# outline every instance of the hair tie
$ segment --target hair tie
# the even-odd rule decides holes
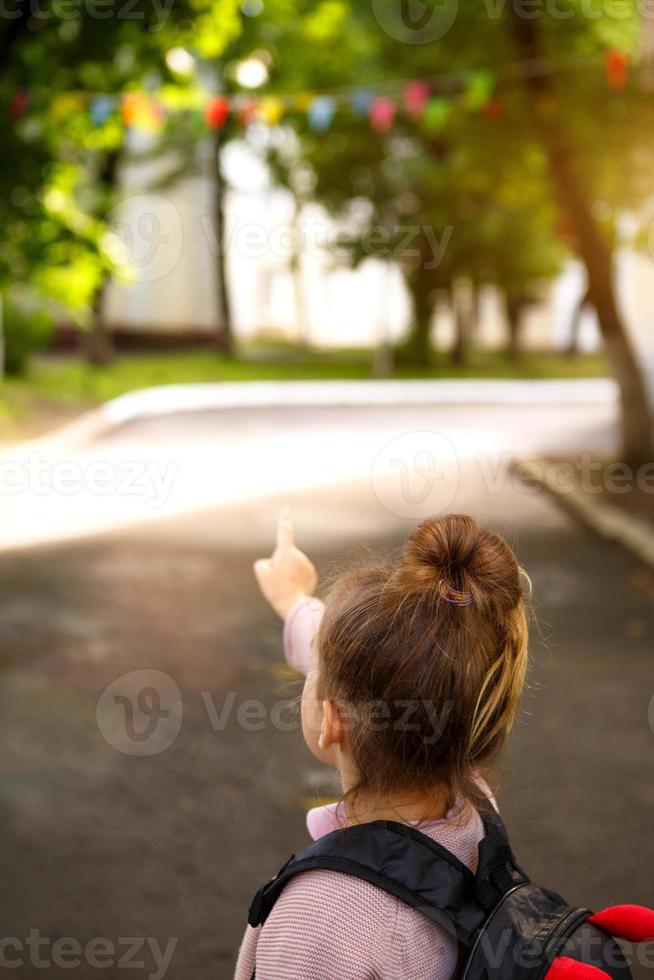
[[[452,587],[443,579],[441,579],[438,586],[440,596],[446,601],[457,606],[466,606],[474,603],[474,595],[470,592],[457,590]]]

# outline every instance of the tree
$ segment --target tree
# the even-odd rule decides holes
[[[13,118],[7,154],[3,156],[3,188],[15,189],[0,202],[4,230],[13,229],[0,246],[0,281],[4,270],[13,283],[23,281],[72,308],[81,323],[91,321],[89,349],[93,360],[105,360],[108,350],[101,310],[107,280],[117,266],[105,220],[117,200],[116,176],[127,149],[120,102],[127,93],[183,85],[166,63],[166,54],[175,46],[191,43],[200,58],[216,59],[239,30],[238,0],[183,0],[170,7],[138,0],[120,17],[87,3],[73,18],[64,6],[52,6],[44,16],[35,17],[27,0],[18,7],[15,16],[0,23],[0,64],[3,68],[0,97]]]
[[[560,241],[583,260],[610,364],[621,392],[622,453],[632,463],[652,458],[651,416],[643,378],[617,303],[613,282],[612,243],[596,216],[597,206],[608,204],[613,211],[640,205],[650,192],[652,159],[643,135],[652,123],[652,94],[637,84],[625,84],[625,51],[637,56],[641,26],[637,0],[624,0],[617,16],[586,16],[586,8],[572,0],[563,14],[530,4],[458,5],[457,16],[440,31],[438,17],[447,18],[447,5],[434,5],[414,32],[389,10],[379,23],[377,6],[358,0],[349,3],[326,0],[319,4],[294,3],[292,19],[281,24],[278,5],[273,5],[268,48],[274,66],[271,87],[343,91],[343,86],[370,86],[397,100],[397,92],[388,88],[389,79],[430,78],[438,96],[461,106],[478,69],[484,69],[494,86],[495,111],[492,131],[478,113],[468,114],[468,128],[456,124],[456,111],[442,128],[441,139],[428,141],[410,133],[409,140],[425,166],[419,181],[407,190],[420,198],[418,210],[431,227],[442,227],[432,211],[428,172],[448,171],[448,209],[456,220],[452,244],[435,277],[418,267],[405,272],[414,304],[414,337],[422,351],[435,279],[445,277],[449,286],[461,275],[477,282],[478,228],[468,238],[467,229],[496,201],[491,175],[498,175],[507,187],[527,184],[548,205],[558,204]],[[388,198],[384,170],[398,165],[396,149],[411,122],[404,112],[382,138],[366,129],[369,151],[364,166],[372,176],[369,189],[344,167],[329,174],[318,158],[302,119],[293,120],[302,138],[303,152],[317,169],[319,198],[334,212],[340,199],[362,197],[373,202],[374,220],[384,227]],[[349,108],[341,95],[330,132],[351,139]],[[451,165],[462,153],[469,163],[459,168]],[[321,149],[329,156],[329,135],[323,134]],[[605,76],[607,52],[612,74]],[[320,33],[321,47],[310,43]],[[484,160],[484,172],[472,170]],[[445,159],[440,144],[448,143]]]
[[[572,136],[563,119],[560,100],[556,87],[547,75],[527,75],[524,84],[534,110],[532,118],[547,155],[551,180],[559,201],[572,226],[578,251],[587,271],[589,297],[597,313],[607,353],[619,386],[622,409],[622,452],[626,461],[638,465],[650,459],[654,450],[651,413],[645,381],[619,307],[615,291],[613,258],[610,244],[595,217],[586,173],[582,178],[580,163]],[[515,10],[511,14],[518,51],[525,60],[536,61],[544,56],[541,32],[533,20],[518,16]]]
[[[519,182],[498,163],[502,155],[487,152],[499,138],[493,119],[478,111],[471,120],[468,108],[445,108],[448,124],[400,116],[393,127],[384,132],[373,132],[352,110],[340,109],[328,134],[314,132],[302,121],[295,123],[299,140],[297,152],[273,149],[273,173],[287,172],[281,183],[291,184],[293,170],[310,170],[313,196],[325,206],[340,232],[335,239],[336,255],[355,266],[371,256],[400,266],[413,308],[409,334],[400,354],[404,360],[424,365],[432,358],[431,333],[437,301],[449,303],[457,332],[451,358],[457,365],[465,362],[477,314],[479,289],[488,283],[521,295],[559,271],[565,252],[556,235],[556,212],[544,190],[541,170],[532,166],[522,147],[515,149],[514,166],[522,164],[525,177]]]

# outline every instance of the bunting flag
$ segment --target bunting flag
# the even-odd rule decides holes
[[[427,104],[422,119],[424,127],[428,132],[440,132],[444,127],[449,119],[452,107],[448,99],[441,97],[432,97]]]
[[[431,94],[431,90],[429,84],[423,81],[415,81],[408,84],[405,88],[403,94],[404,105],[408,114],[414,117],[420,117],[423,113]]]
[[[290,103],[291,108],[301,113],[307,113],[314,99],[314,94],[307,92],[302,92],[292,97]]]
[[[385,132],[390,129],[394,121],[396,113],[396,106],[393,100],[386,97],[379,97],[372,102],[369,112],[371,126],[379,132]]]
[[[278,125],[284,114],[285,107],[282,99],[276,96],[265,96],[260,101],[258,107],[258,115],[262,122],[272,127]]]
[[[318,96],[313,99],[310,104],[308,110],[308,122],[310,127],[314,130],[320,132],[327,130],[330,126],[336,110],[336,102],[334,98],[330,96]]]
[[[629,59],[626,53],[617,49],[607,52],[605,60],[606,79],[609,87],[613,89],[621,89],[625,87],[627,80],[629,68]]]
[[[353,112],[360,117],[368,117],[370,106],[374,99],[374,95],[367,89],[357,89],[352,93],[350,102]]]
[[[122,115],[123,121],[127,127],[137,129],[145,133],[155,134],[161,131],[165,115],[163,104],[144,92],[130,92],[124,97],[122,105]]]
[[[220,96],[216,96],[209,100],[206,106],[204,114],[204,119],[209,129],[216,130],[221,129],[225,124],[229,115],[230,109],[228,100],[224,97]]]
[[[481,71],[473,74],[469,82],[465,98],[468,107],[474,110],[483,109],[489,102],[493,94],[495,86],[495,79],[493,75],[487,72]]]
[[[93,99],[90,106],[90,113],[92,121],[96,126],[103,126],[115,111],[117,102],[115,98],[111,96],[101,95]]]
[[[24,90],[20,90],[14,94],[10,101],[9,110],[10,117],[15,120],[20,119],[26,113],[30,103],[30,98],[28,92]]]
[[[342,111],[367,122],[379,134],[390,131],[400,118],[429,132],[438,133],[446,127],[454,112],[475,112],[491,121],[498,121],[505,107],[497,90],[528,75],[528,68],[518,63],[512,73],[477,70],[408,81],[392,81],[329,93],[251,94],[212,95],[199,89],[181,91],[165,85],[157,95],[136,90],[116,95],[61,91],[50,98],[20,89],[8,100],[8,115],[16,123],[28,114],[46,111],[55,123],[63,122],[70,115],[87,109],[93,126],[101,127],[113,118],[120,119],[126,127],[157,136],[163,131],[166,117],[189,111],[198,125],[217,132],[231,121],[244,128],[256,123],[276,128],[290,112],[306,115],[309,128],[319,135],[329,130],[337,113]],[[611,49],[602,54],[605,82],[610,89],[623,90],[628,80],[630,64],[628,53],[618,49]],[[552,62],[544,67],[539,63],[538,72],[559,70]]]
[[[57,122],[65,120],[67,117],[84,108],[85,104],[85,99],[83,93],[79,92],[62,92],[54,96],[50,104],[50,111],[53,119]]]

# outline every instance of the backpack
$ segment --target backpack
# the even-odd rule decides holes
[[[478,873],[474,873],[441,845],[409,825],[388,821],[378,821],[332,831],[289,859],[276,876],[258,891],[249,910],[248,923],[254,927],[264,924],[286,884],[293,876],[309,870],[328,869],[361,878],[406,903],[446,930],[459,943],[462,980],[633,980],[625,955],[613,936],[636,942],[654,939],[654,911],[634,905],[616,906],[594,914],[588,909],[569,905],[559,894],[531,883],[514,858],[502,820],[496,812],[481,813],[485,834],[479,845]]]

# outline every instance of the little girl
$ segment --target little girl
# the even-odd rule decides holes
[[[255,573],[265,597],[284,621],[284,647],[289,664],[306,675],[302,701],[302,733],[313,755],[339,772],[343,795],[340,803],[310,810],[307,827],[314,840],[340,827],[386,819],[408,823],[445,847],[474,872],[484,831],[479,809],[494,803],[485,780],[512,727],[524,681],[527,658],[527,627],[518,562],[506,542],[465,515],[426,520],[411,533],[397,562],[372,564],[345,572],[330,590],[325,603],[313,597],[318,578],[310,560],[295,547],[290,519],[286,512],[280,518],[277,545],[272,557],[255,562]],[[364,880],[322,868],[297,875],[285,887],[264,926],[246,929],[236,969],[236,980],[277,980],[451,980],[457,969],[457,945],[452,937],[416,910]]]

